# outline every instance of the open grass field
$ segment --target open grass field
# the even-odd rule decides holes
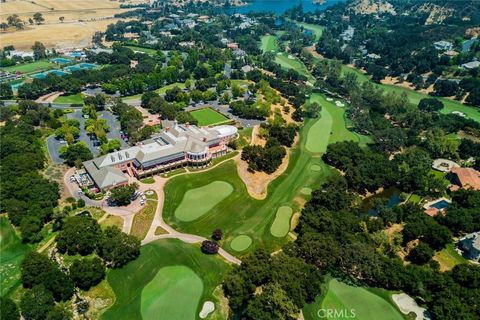
[[[84,104],[83,95],[80,93],[77,94],[64,96],[60,96],[55,99],[54,102],[57,103],[61,103],[80,104]]]
[[[478,122],[480,122],[480,108],[473,107],[464,105],[457,101],[452,100],[447,98],[437,97],[444,105],[444,107],[441,111],[441,113],[448,114],[454,111],[458,111],[463,113],[469,118]],[[398,94],[402,94],[403,93],[407,94],[409,100],[412,104],[417,105],[421,99],[431,97],[431,96],[414,90],[393,85],[385,84],[374,84],[378,87],[382,88],[386,93],[390,92],[394,92]],[[342,73],[351,72],[357,74],[358,80],[361,82],[367,81],[371,81],[367,74],[363,74],[360,70],[344,65],[342,68]]]
[[[285,206],[281,206],[277,211],[275,219],[272,224],[270,230],[271,234],[276,237],[283,237],[287,235],[290,230],[290,222],[293,212],[293,210],[289,207]]]
[[[55,67],[55,64],[54,64],[47,60],[40,60],[31,63],[21,64],[13,66],[5,67],[0,68],[0,71],[7,71],[11,73],[17,73],[15,72],[25,73],[25,74],[43,71]]]
[[[261,44],[260,49],[261,49],[263,53],[270,52],[276,52],[278,49],[276,36],[272,35],[266,35],[261,38]]]
[[[463,257],[455,250],[454,245],[453,243],[447,245],[444,249],[436,253],[433,259],[440,263],[440,271],[447,271],[453,269],[453,267],[459,264],[466,263],[468,263],[468,260],[467,260]]]
[[[175,212],[175,216],[180,220],[185,221],[192,221],[197,219],[209,211],[232,193],[233,189],[232,185],[227,182],[221,181],[214,181],[201,187],[188,190],[185,194],[181,202]]]
[[[315,35],[315,41],[317,42],[320,38],[321,37],[323,32],[325,29],[325,27],[318,25],[305,23],[297,22],[298,25],[303,27],[304,29],[309,30]]]
[[[19,237],[6,217],[0,217],[0,293],[1,297],[11,294],[20,284],[20,264],[24,257],[31,249],[28,245],[22,244]]]
[[[181,89],[185,88],[185,83],[171,83],[173,84],[166,85],[163,87],[156,90],[154,91],[157,93],[161,95],[165,94],[167,90],[169,90],[175,87],[176,86],[180,88]],[[140,99],[142,95],[143,94],[136,94],[138,95],[127,96],[122,98],[122,100],[133,100]]]
[[[156,318],[193,320],[197,317],[189,317],[195,309],[195,316],[200,312],[203,302],[208,300],[214,302],[216,311],[219,310],[219,300],[213,293],[216,287],[220,285],[225,274],[229,271],[230,267],[224,260],[217,256],[204,255],[198,246],[187,244],[175,239],[162,239],[143,246],[139,258],[120,269],[108,270],[107,279],[114,292],[116,297],[114,305],[104,313],[102,319],[152,319]],[[196,287],[195,291],[186,291],[187,284]],[[173,307],[177,309],[170,309],[171,314],[166,314],[165,307]],[[183,309],[189,310],[188,317],[183,317]],[[186,283],[181,283],[184,275]],[[199,289],[203,282],[203,290]],[[164,269],[169,266],[173,269]]]
[[[22,30],[10,32],[4,32],[0,33],[2,38],[2,46],[13,45],[16,49],[25,50],[31,50],[34,41],[40,41],[48,48],[55,48],[59,49],[69,47],[83,48],[91,45],[92,36],[98,31],[104,32],[109,24],[115,24],[120,19],[110,18],[109,19],[90,21],[76,21],[29,26]]]
[[[367,288],[350,286],[332,278],[328,283],[328,290],[325,295],[320,296],[311,304],[307,304],[304,308],[304,316],[306,320],[331,319],[343,319],[368,320],[372,319],[393,320],[403,320],[404,316],[400,312],[389,299],[390,293],[387,291],[378,289],[372,290],[365,289]],[[325,311],[329,309],[337,310],[336,316],[328,316]],[[380,295],[377,295],[377,290]]]
[[[152,280],[143,288],[141,296],[141,314],[143,319],[156,319],[159,315],[163,315],[173,320],[196,319],[196,313],[203,291],[203,283],[200,277],[192,270],[185,266],[169,266],[160,269]]]
[[[8,32],[2,32],[2,46],[13,45],[18,49],[30,49],[34,41],[37,40],[45,44],[48,48],[55,47],[59,48],[63,46],[76,47],[84,47],[90,44],[91,38],[95,31],[105,31],[108,24],[114,23],[118,20],[113,18],[115,14],[128,11],[133,9],[120,9],[120,2],[107,0],[37,0],[33,1],[27,0],[7,0],[0,3],[0,22],[5,22],[8,16],[12,14],[18,14],[20,18],[26,21],[33,16],[34,13],[38,12],[42,14],[45,20],[44,24],[40,25],[29,25],[28,22],[24,30],[9,29]],[[143,0],[131,0],[122,3],[144,3],[149,1]],[[60,21],[60,16],[64,18],[63,22]]]
[[[196,110],[190,111],[190,114],[198,121],[198,125],[201,126],[218,125],[223,123],[227,123],[231,120],[222,114],[216,111],[211,108],[203,108]]]

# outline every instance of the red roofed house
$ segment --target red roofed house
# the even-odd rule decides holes
[[[451,189],[456,189],[460,188],[465,189],[480,190],[480,172],[472,168],[453,168],[450,172],[451,179],[452,183],[458,186]]]

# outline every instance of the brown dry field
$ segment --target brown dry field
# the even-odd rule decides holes
[[[0,3],[0,22],[6,21],[7,17],[13,14],[17,14],[25,21],[32,17],[34,13],[41,12],[46,21],[41,25],[26,25],[24,30],[11,30],[0,33],[0,42],[1,46],[12,45],[19,49],[29,49],[32,45],[34,41],[41,41],[48,47],[62,48],[63,47],[84,47],[90,44],[91,38],[96,31],[104,31],[108,25],[117,21],[113,18],[114,14],[127,11],[129,9],[119,9],[120,2],[107,0],[37,0],[32,2],[24,0],[5,0],[8,2]],[[147,2],[147,0],[131,0],[123,3],[142,3]],[[59,17],[64,17],[64,23],[60,22]]]
[[[68,48],[73,47],[78,48],[90,46],[93,34],[97,31],[105,31],[108,24],[115,23],[117,19],[110,19],[108,20],[55,24],[35,26],[27,29],[13,32],[0,33],[1,42],[1,46],[13,45],[18,49],[30,49],[35,41],[40,41],[48,48]]]

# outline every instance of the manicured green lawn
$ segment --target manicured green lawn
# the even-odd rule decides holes
[[[157,50],[149,48],[140,47],[138,46],[128,45],[124,45],[123,47],[131,49],[131,50],[141,52],[146,53],[150,55],[155,55],[157,54]]]
[[[466,263],[468,263],[468,260],[467,260],[463,257],[455,250],[453,242],[452,244],[448,244],[446,248],[436,253],[435,257],[434,255],[434,260],[438,261],[440,265],[442,271],[451,270],[455,266],[459,264]]]
[[[195,111],[190,111],[190,114],[198,121],[198,125],[200,126],[217,125],[221,123],[229,122],[229,118],[228,118],[222,114],[216,111],[211,108],[201,108],[203,109],[193,110]]]
[[[293,212],[292,208],[285,206],[281,206],[277,211],[275,219],[272,224],[270,230],[273,236],[278,237],[283,237],[288,234],[288,233],[290,229],[290,220],[293,213]]]
[[[309,81],[314,82],[315,80],[308,71],[306,67],[299,59],[284,52],[281,53],[276,55],[275,62],[279,64],[283,68],[288,70],[289,69],[294,69],[300,74],[307,77]]]
[[[197,317],[183,317],[182,309],[188,310],[189,316],[194,309],[197,316],[206,300],[214,301],[217,313],[219,300],[213,294],[214,289],[221,284],[223,278],[230,267],[221,257],[203,254],[198,246],[185,243],[175,239],[162,239],[143,246],[139,258],[120,269],[108,270],[107,279],[114,292],[116,297],[114,305],[103,314],[102,319],[181,319],[192,320]],[[196,286],[195,291],[185,292],[187,284],[182,283],[182,277],[187,277],[186,281],[189,285]],[[190,273],[190,269],[203,283],[203,288],[198,299],[199,281]],[[177,267],[188,268],[188,272]],[[172,306],[178,309],[164,309]],[[171,271],[164,267],[174,267]],[[169,280],[164,276],[173,277]],[[183,293],[187,297],[180,297]],[[152,313],[157,315],[151,317]]]
[[[170,266],[160,269],[152,280],[143,288],[141,296],[141,313],[143,319],[156,319],[160,314],[173,320],[196,319],[196,311],[203,293],[203,282],[197,274],[189,268],[184,266]]]
[[[192,221],[197,219],[209,211],[230,195],[233,191],[232,185],[227,182],[221,181],[213,181],[213,182],[198,188],[188,190],[185,194],[181,202],[175,212],[175,216],[182,221]]]
[[[328,291],[324,295],[317,298],[313,304],[307,304],[304,308],[304,316],[306,320],[318,320],[319,318],[328,319],[345,319],[368,320],[372,319],[393,320],[402,320],[405,318],[394,305],[392,301],[388,301],[384,298],[391,295],[387,291],[381,290],[381,296],[374,293],[366,288],[350,286],[332,278],[328,283]],[[328,316],[327,310],[336,310],[336,314],[334,313]],[[375,292],[381,289],[375,289]]]
[[[320,157],[309,152],[305,147],[306,135],[315,121],[308,120],[300,132],[300,143],[292,149],[288,169],[268,186],[268,194],[265,200],[257,200],[250,197],[242,180],[238,177],[236,165],[233,161],[228,161],[208,171],[179,176],[170,180],[165,187],[165,197],[170,200],[165,203],[163,214],[164,218],[171,226],[180,231],[209,237],[214,229],[219,228],[224,232],[224,249],[234,254],[238,254],[231,246],[231,242],[239,235],[249,236],[253,241],[247,250],[243,251],[240,255],[250,252],[259,247],[274,251],[286,242],[286,238],[277,238],[271,234],[270,229],[279,206],[289,206],[295,211],[299,211],[300,207],[296,199],[301,198],[307,199],[309,196],[302,193],[301,189],[307,187],[314,189],[328,176],[334,174],[332,170],[321,161]],[[189,190],[205,186],[206,181],[224,181],[229,183],[233,188],[231,195],[193,222],[181,221],[175,214],[177,208],[184,198],[185,193]],[[313,164],[320,169],[316,171],[309,170]]]
[[[260,49],[261,49],[263,53],[269,52],[273,51],[274,52],[278,51],[277,40],[276,36],[270,35],[266,35],[261,38],[261,44]]]
[[[185,88],[185,83],[171,83],[173,84],[166,85],[154,91],[161,95],[165,94],[167,90],[174,88],[176,86],[180,88],[181,89]],[[143,94],[136,94],[138,95],[127,96],[122,98],[122,100],[131,100],[140,99],[142,95]]]
[[[323,153],[326,151],[330,138],[331,133],[332,131],[333,119],[330,113],[327,108],[322,105],[322,109],[318,118],[308,133],[306,144],[307,150],[313,153]],[[311,100],[314,101],[318,99],[312,97]]]
[[[54,101],[56,103],[61,103],[80,104],[84,104],[83,96],[81,93],[77,93],[79,94],[65,96],[61,96],[57,97]]]
[[[21,64],[13,66],[0,68],[0,71],[7,71],[11,73],[21,72],[22,73],[31,73],[46,70],[51,68],[55,66],[56,65],[47,60],[40,60],[31,63]]]
[[[11,294],[20,284],[20,264],[24,257],[31,249],[28,245],[22,244],[21,240],[6,217],[0,217],[0,295],[3,296]]]
[[[234,251],[240,252],[245,250],[251,245],[252,241],[252,239],[248,236],[244,235],[240,235],[236,237],[231,241],[230,246]]]
[[[325,27],[318,25],[305,23],[297,22],[297,24],[304,27],[304,29],[306,29],[312,31],[315,36],[315,41],[318,41],[320,38],[322,34],[325,29]]]

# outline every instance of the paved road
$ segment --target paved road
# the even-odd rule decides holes
[[[51,159],[54,164],[60,164],[64,162],[64,161],[60,156],[59,149],[63,146],[67,146],[66,142],[63,142],[63,143],[56,139],[54,135],[50,135],[52,136],[47,137],[46,141],[47,143],[47,148]]]

